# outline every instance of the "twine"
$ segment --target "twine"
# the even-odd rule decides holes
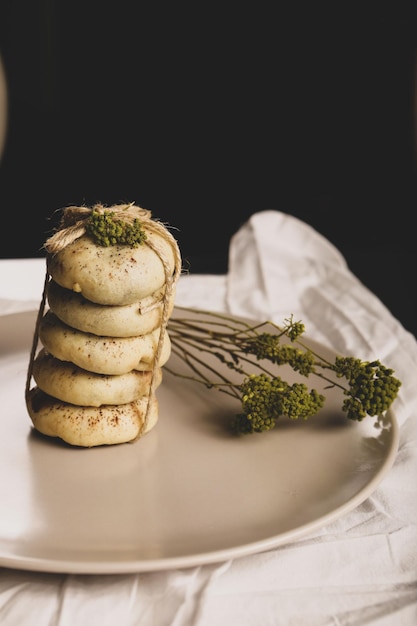
[[[171,247],[174,254],[174,271],[172,272],[168,261],[164,253],[157,244],[146,238],[141,245],[146,245],[157,254],[163,265],[165,276],[165,287],[162,299],[162,311],[159,336],[153,364],[146,411],[137,436],[132,441],[141,438],[147,427],[148,423],[152,396],[155,392],[156,372],[162,349],[169,318],[169,309],[170,301],[181,273],[181,254],[176,240],[162,222],[152,218],[151,212],[132,203],[108,206],[97,204],[92,207],[78,206],[71,206],[63,209],[60,223],[56,233],[47,239],[43,247],[49,255],[55,255],[77,239],[83,236],[86,232],[86,222],[94,211],[102,214],[109,212],[114,213],[120,221],[132,224],[135,219],[139,219],[148,232],[160,235]],[[27,375],[25,393],[26,403],[28,403],[34,361],[39,338],[39,327],[45,311],[47,287],[49,280],[48,268],[46,268],[45,278],[42,297],[37,317],[30,356],[30,360]]]

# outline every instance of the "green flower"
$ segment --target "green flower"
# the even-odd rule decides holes
[[[104,247],[116,245],[126,245],[132,247],[137,247],[143,243],[146,239],[146,234],[139,219],[135,218],[131,223],[118,219],[113,211],[105,211],[102,213],[93,210],[85,225],[86,233],[94,240],[96,244]]]

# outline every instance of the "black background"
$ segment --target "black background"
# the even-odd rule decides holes
[[[414,4],[383,7],[378,3],[352,3],[344,10],[336,3],[285,4],[239,3],[108,3],[49,0],[3,1],[0,5],[0,49],[7,74],[9,98],[8,136],[0,168],[0,205],[2,214],[1,258],[42,257],[42,244],[56,223],[54,210],[73,204],[136,202],[173,227],[188,272],[226,273],[229,239],[253,212],[269,209],[284,211],[306,221],[338,247],[357,276],[377,294],[407,329],[417,335],[417,320],[415,300],[416,241],[415,212],[417,192],[415,75],[416,71],[417,27]]]

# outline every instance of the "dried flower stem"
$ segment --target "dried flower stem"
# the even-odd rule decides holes
[[[169,321],[168,326],[173,352],[188,369],[180,372],[165,364],[165,369],[173,374],[225,393],[241,401],[243,412],[237,416],[237,430],[244,433],[259,432],[273,428],[278,417],[284,414],[293,419],[300,417],[305,419],[317,413],[324,404],[325,397],[314,389],[310,390],[302,383],[289,384],[277,374],[285,364],[304,378],[313,375],[327,383],[326,389],[338,387],[344,396],[342,407],[349,419],[360,421],[367,415],[382,415],[390,406],[397,395],[401,382],[393,376],[393,372],[378,361],[365,362],[353,357],[335,357],[333,362],[299,339],[304,333],[304,324],[293,320],[292,316],[284,321],[283,328],[271,322],[253,323],[224,314],[176,306],[176,314]]]

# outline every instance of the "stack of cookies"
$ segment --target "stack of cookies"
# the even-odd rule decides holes
[[[177,243],[164,225],[151,219],[149,212],[133,205],[117,205],[108,209],[98,204],[92,209],[71,207],[61,221],[61,229],[45,243],[47,270],[41,308],[38,318],[26,388],[26,405],[35,429],[47,436],[57,437],[72,445],[88,447],[123,443],[136,440],[155,426],[159,416],[156,392],[162,381],[162,367],[170,357],[171,345],[166,326],[174,306],[176,280],[179,276],[181,261]],[[87,227],[93,213],[101,228],[113,220],[118,226],[110,238],[105,236],[97,241]],[[123,221],[140,229],[141,241],[121,236]],[[36,386],[30,388],[32,378]]]

